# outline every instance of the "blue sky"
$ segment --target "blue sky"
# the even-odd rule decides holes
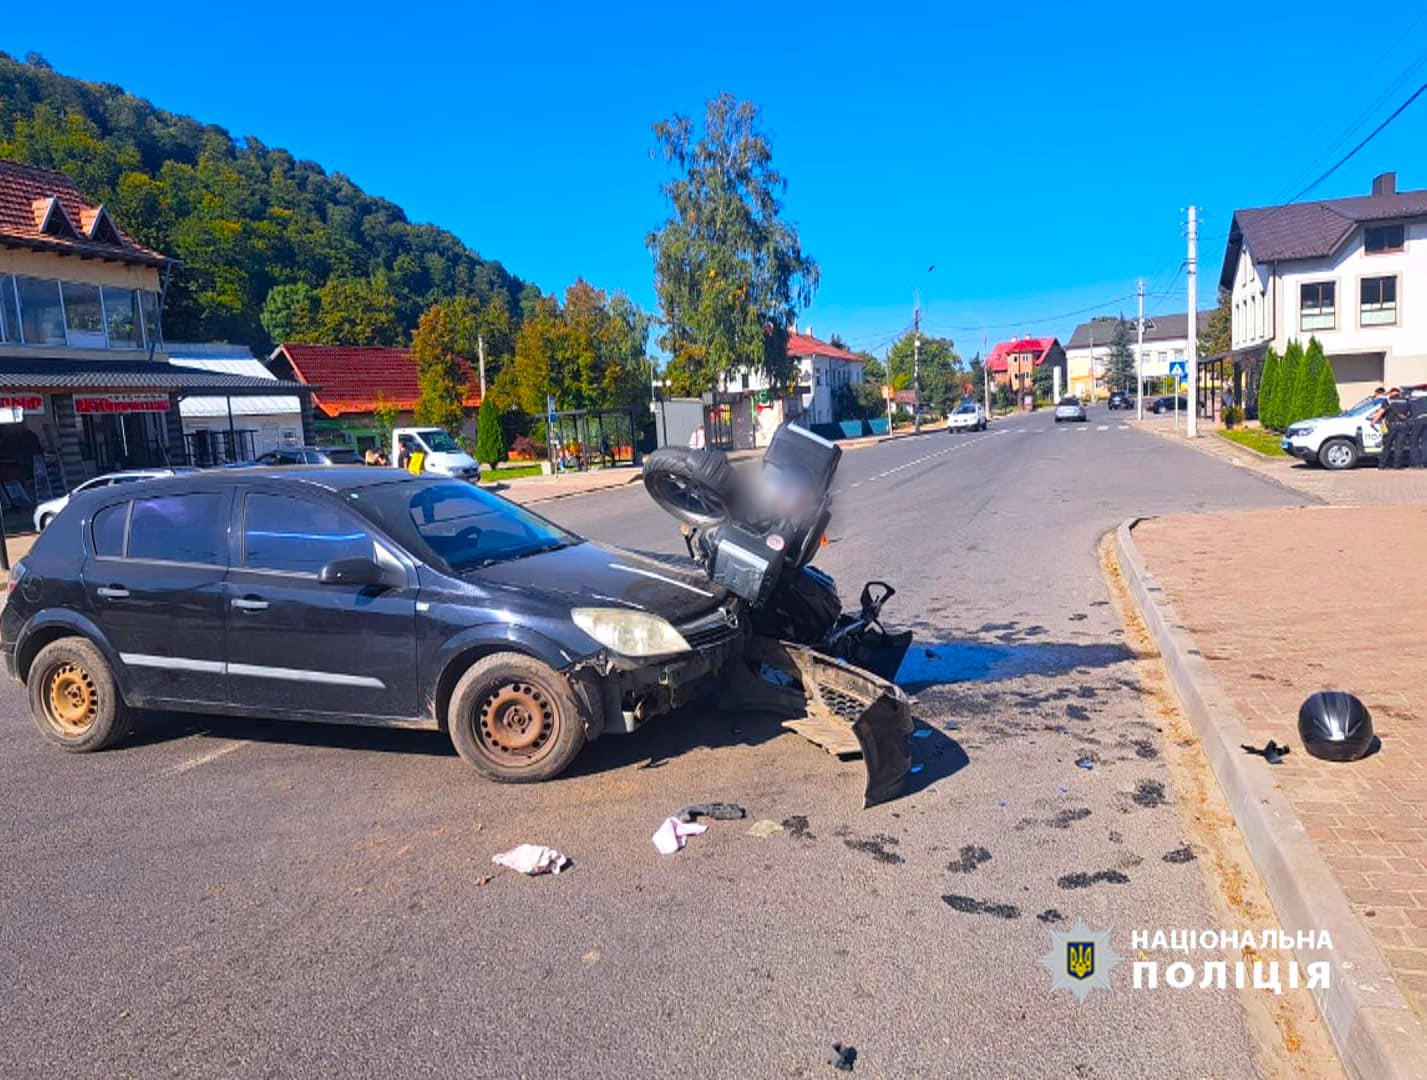
[[[61,20],[42,6],[21,5],[4,18],[0,47],[19,57],[34,49],[65,74],[116,83],[165,107],[290,150],[402,205],[413,220],[437,223],[549,292],[581,277],[654,308],[651,262],[642,241],[665,211],[649,124],[675,112],[698,115],[706,99],[725,89],[761,105],[777,165],[789,180],[785,212],[822,268],[822,285],[803,323],[876,351],[910,322],[913,288],[920,288],[926,327],[953,336],[964,355],[1017,332],[1068,335],[1082,308],[1133,313],[1135,279],[1145,277],[1151,312],[1185,309],[1183,208],[1202,206],[1200,306],[1211,304],[1232,209],[1278,202],[1304,187],[1427,78],[1427,10],[1383,35],[1339,5],[1307,0],[1285,8],[1219,3],[1161,7],[1143,4],[884,7],[873,5],[396,5],[166,5],[117,17],[113,4],[69,3]],[[1401,188],[1427,188],[1427,95],[1314,194],[1366,194],[1372,175],[1395,168]],[[1377,105],[1357,132],[1329,154],[1334,142],[1410,67],[1412,76]]]

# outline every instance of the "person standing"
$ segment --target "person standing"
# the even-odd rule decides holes
[[[1408,419],[1407,452],[1409,465],[1414,468],[1427,467],[1427,391],[1419,391],[1409,396],[1407,400],[1409,420]]]
[[[1392,469],[1405,468],[1407,464],[1407,441],[1409,433],[1410,412],[1399,388],[1395,387],[1388,392],[1386,400],[1369,418],[1370,422],[1386,425],[1386,432],[1383,440],[1380,467]]]

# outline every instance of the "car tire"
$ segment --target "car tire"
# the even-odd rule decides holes
[[[26,682],[32,715],[42,737],[69,752],[94,752],[113,745],[133,732],[133,712],[122,699],[111,667],[97,647],[84,637],[63,637],[46,645],[37,654],[29,667]]]
[[[447,710],[448,733],[458,754],[486,778],[503,783],[533,783],[555,778],[568,767],[586,743],[585,717],[564,678],[543,663],[523,654],[502,651],[476,661],[455,685]]]
[[[665,447],[651,452],[645,460],[643,479],[647,491],[660,506],[677,519],[687,524],[702,528],[718,524],[731,516],[736,486],[736,476],[727,456],[720,450]]]
[[[1336,471],[1352,469],[1357,465],[1359,458],[1359,451],[1353,440],[1344,438],[1334,438],[1326,441],[1320,448],[1318,455],[1319,462],[1325,469]]]
[[[41,517],[38,523],[39,531],[42,532],[47,529],[50,524],[53,520],[54,516],[53,514],[46,514]]]

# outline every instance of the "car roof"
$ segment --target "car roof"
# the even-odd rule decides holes
[[[145,484],[145,491],[179,492],[213,487],[214,482],[226,486],[244,486],[258,482],[316,488],[336,493],[395,483],[426,484],[451,480],[443,476],[416,476],[403,470],[366,467],[248,466],[228,469],[206,470],[197,473],[158,478],[152,486]]]

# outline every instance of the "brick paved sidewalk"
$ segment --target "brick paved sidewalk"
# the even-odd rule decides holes
[[[1421,624],[1427,587],[1427,506],[1293,508],[1176,516],[1142,522],[1134,531],[1135,543],[1256,740],[1288,742],[1294,751],[1273,773],[1420,1017],[1427,1021],[1427,629]],[[1305,696],[1319,689],[1348,689],[1367,703],[1383,748],[1376,755],[1351,765],[1320,762],[1304,753],[1296,731],[1297,710]]]

